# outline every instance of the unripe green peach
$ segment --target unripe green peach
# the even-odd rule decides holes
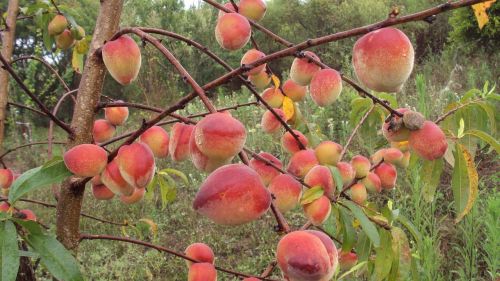
[[[338,169],[342,178],[343,182],[344,185],[349,184],[354,180],[356,174],[353,168],[350,163],[344,162],[338,162],[336,166]]]
[[[323,224],[328,218],[331,212],[331,203],[327,196],[321,196],[321,197],[310,203],[303,206],[304,210],[306,216],[313,225],[318,226]]]
[[[381,181],[377,174],[370,172],[366,177],[361,180],[361,182],[369,192],[374,193],[380,193],[382,190]]]
[[[448,147],[445,135],[438,125],[430,121],[425,121],[421,129],[410,132],[409,143],[410,148],[419,156],[422,158],[430,161],[438,159],[443,157]]]
[[[336,70],[330,69],[323,69],[316,72],[312,78],[309,88],[311,97],[314,102],[319,106],[324,107],[330,105],[336,101],[340,94],[342,90],[342,79],[340,75]]]
[[[237,13],[225,13],[217,20],[217,24],[215,30],[215,35],[217,41],[221,47],[227,50],[237,50],[241,48],[246,45],[250,38],[251,34],[251,28],[250,24],[247,19],[243,16]]]
[[[350,189],[350,195],[352,200],[358,204],[362,205],[363,204],[364,204],[367,199],[367,191],[364,185],[360,183],[355,183]]]
[[[315,150],[307,149],[306,150],[302,150],[295,153],[290,159],[287,167],[287,171],[293,175],[301,178],[305,176],[313,167],[319,164],[318,160],[316,158],[314,151]]]
[[[90,144],[82,144],[74,147],[67,151],[64,155],[64,162],[69,171],[70,171],[77,176],[82,177],[92,177],[97,175],[103,171],[106,166],[107,162],[107,152],[102,148],[96,145]]]
[[[185,255],[199,262],[203,263],[207,263],[214,264],[214,259],[215,259],[213,250],[207,245],[203,243],[193,243],[187,247],[185,251]],[[187,266],[189,267],[194,263],[186,259]]]
[[[279,88],[269,87],[271,88],[268,88],[261,94],[262,98],[270,107],[277,108],[281,107],[283,103],[284,98],[283,94]]]
[[[355,155],[351,160],[351,165],[353,168],[355,172],[355,177],[358,178],[362,178],[366,176],[369,173],[371,166],[370,160],[365,157],[360,155]]]
[[[81,40],[86,36],[85,31],[82,27],[77,25],[78,26],[74,26],[71,30],[72,35],[75,40]]]
[[[141,135],[139,140],[150,148],[156,158],[165,158],[168,156],[169,148],[169,138],[168,134],[162,127],[158,126],[153,126],[147,130]]]
[[[8,169],[0,169],[0,188],[4,189],[8,189],[12,185],[14,178],[14,176],[12,170]]]
[[[134,191],[134,186],[130,185],[123,177],[119,170],[117,163],[116,158],[108,164],[105,169],[101,174],[100,179],[105,186],[109,189],[115,194],[120,195],[131,196]]]
[[[299,85],[304,86],[308,86],[315,73],[319,71],[320,67],[312,62],[310,62],[308,58],[295,58],[292,64],[290,72],[290,76],[293,81]],[[305,51],[304,53],[311,56],[317,60],[320,60],[314,53],[309,51]]]
[[[128,119],[129,113],[128,107],[108,107],[104,109],[105,113],[105,117],[112,125],[117,126],[123,125],[126,121]],[[123,102],[120,100],[116,101],[119,102]]]
[[[299,102],[303,100],[304,100],[305,97],[307,92],[307,88],[308,87],[299,85],[292,80],[290,79],[283,84],[282,89],[284,94],[295,102]]]
[[[153,178],[155,171],[155,164],[154,155],[147,145],[140,143],[132,143],[134,144],[122,146],[119,150],[116,159],[117,164],[121,175],[128,183],[136,188],[143,188],[147,186]]]
[[[266,56],[265,55],[264,53],[260,51],[255,49],[251,49],[244,54],[241,60],[241,66],[246,65],[252,64],[254,62]],[[266,66],[266,64],[262,64],[244,73],[247,75],[254,75],[259,73],[265,70]]]
[[[267,8],[266,3],[262,0],[241,0],[239,3],[238,7],[239,9],[239,13],[250,19],[254,21],[260,21],[265,15]]]
[[[70,30],[66,29],[64,31],[55,37],[56,47],[62,50],[66,50],[73,46],[75,42],[75,40],[72,35]]]
[[[262,161],[258,159],[254,158],[249,162],[249,166],[257,172],[265,185],[267,186],[274,178],[281,173],[273,167]],[[282,164],[281,161],[271,154],[264,152],[262,152],[257,155],[269,161],[279,168],[282,168]]]
[[[298,137],[299,140],[298,142],[290,132],[286,132],[283,136],[281,140],[281,143],[284,149],[288,152],[292,154],[293,154],[301,150],[300,145],[299,147],[299,142],[305,147],[307,147],[308,143],[309,143],[307,138],[299,131],[297,130],[293,130],[293,131]]]
[[[169,144],[169,153],[173,161],[183,161],[189,157],[189,143],[191,135],[194,130],[195,126],[194,125],[179,123],[177,123],[172,126],[171,133],[171,138]]]
[[[396,186],[395,185],[397,178],[397,172],[395,168],[392,164],[388,163],[381,163],[376,169],[375,167],[374,173],[378,175],[381,181],[382,188],[388,190],[392,189]]]
[[[215,268],[213,264],[209,263],[195,263],[189,267],[188,277],[188,281],[217,281],[217,273]]]
[[[280,174],[273,179],[270,183],[268,187],[269,191],[274,195],[275,199],[275,203],[280,212],[285,213],[293,209],[298,205],[300,198],[302,194],[302,187],[301,183],[291,176],[287,174]]]
[[[304,178],[304,183],[309,186],[313,187],[318,186],[322,187],[326,195],[333,195],[335,191],[335,183],[329,168],[321,165],[315,166],[308,172]]]
[[[332,141],[324,141],[318,145],[315,149],[315,153],[318,160],[321,165],[333,165],[333,166],[337,164],[340,158],[340,155],[342,151],[342,146]]]
[[[105,142],[109,140],[114,136],[116,129],[116,127],[111,124],[111,123],[104,119],[99,119],[94,122],[92,132],[93,137],[95,142],[97,143],[101,143]]]
[[[264,132],[267,133],[271,134],[275,133],[279,131],[282,125],[281,123],[271,111],[267,110],[263,115],[261,121],[261,126]],[[285,116],[284,112],[280,109],[275,108],[274,111],[279,115],[282,120],[285,120]]]
[[[249,75],[249,79],[254,86],[259,90],[263,90],[264,89],[270,84],[271,80],[271,76],[264,70],[254,75]]]
[[[140,50],[136,42],[132,38],[127,35],[123,35],[115,40],[106,42],[102,48],[102,56],[104,64],[112,77],[119,83],[123,85],[128,85],[137,78],[141,65],[142,58]]]
[[[58,14],[52,19],[48,25],[48,32],[50,36],[53,36],[61,34],[68,26],[68,22],[65,16]]]
[[[132,195],[129,196],[121,195],[119,200],[126,204],[133,204],[138,202],[142,200],[144,197],[146,190],[145,188],[135,188],[132,194]]]

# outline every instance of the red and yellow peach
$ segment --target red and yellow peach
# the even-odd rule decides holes
[[[304,212],[306,216],[313,225],[318,226],[323,224],[327,220],[330,215],[331,211],[331,204],[329,199],[325,196],[321,196],[321,197],[310,203],[303,206]]]
[[[109,41],[104,44],[102,48],[102,56],[104,64],[111,75],[117,82],[123,85],[128,85],[137,78],[141,65],[142,59],[140,50],[136,42],[132,38],[127,35],[123,35],[113,41]]]
[[[262,161],[258,159],[254,158],[249,162],[249,166],[257,172],[265,185],[267,186],[274,178],[281,173],[273,167]],[[283,166],[280,160],[271,154],[266,152],[262,152],[258,154],[258,155],[272,163],[276,166],[280,168]]]
[[[315,149],[315,153],[318,160],[321,165],[336,165],[340,159],[340,155],[342,151],[342,146],[332,141],[322,141]]]
[[[189,143],[192,133],[194,130],[195,126],[187,124],[177,123],[172,126],[171,133],[171,138],[169,142],[169,153],[171,156],[172,160],[177,162],[185,160],[189,157]]]
[[[132,143],[134,144],[122,146],[119,150],[116,159],[116,160],[120,173],[125,180],[131,185],[137,188],[143,188],[147,186],[154,176],[155,168],[155,164],[154,155],[147,145],[140,143]]]
[[[310,62],[309,58],[295,58],[292,64],[290,72],[290,77],[293,81],[299,85],[304,86],[308,86],[315,73],[319,71],[320,67],[312,62]],[[319,59],[314,53],[309,51],[305,51],[304,53],[313,57],[314,59],[319,60]]]
[[[287,172],[288,172],[295,176],[299,177],[303,177],[315,166],[319,164],[318,160],[316,158],[314,151],[315,150],[308,149],[302,150],[297,152],[293,154],[289,161],[287,168]]]
[[[264,53],[260,51],[255,49],[251,49],[244,54],[241,60],[241,66],[248,65],[249,65],[258,60],[266,56],[265,55]],[[266,64],[262,64],[258,66],[253,68],[245,73],[247,75],[255,75],[265,70],[266,66]]]
[[[163,128],[159,126],[153,126],[145,131],[140,137],[140,142],[144,143],[150,148],[156,158],[167,158],[169,151],[169,136],[167,132]]]
[[[226,13],[221,15],[217,22],[215,30],[215,35],[217,41],[221,47],[227,50],[237,50],[241,48],[246,45],[250,38],[251,34],[251,28],[250,24],[247,19],[243,16],[237,13]]]
[[[316,72],[313,77],[310,83],[309,89],[311,98],[317,105],[322,107],[330,105],[336,101],[340,94],[342,90],[342,79],[340,75],[336,70],[330,69],[323,69]]]
[[[295,208],[298,204],[302,194],[302,187],[301,183],[291,176],[287,174],[280,174],[273,179],[268,186],[269,191],[274,195],[276,207],[283,213],[285,213]]]
[[[299,146],[299,142],[304,146],[302,147],[307,147],[308,143],[309,143],[307,138],[299,131],[297,130],[293,130],[293,131],[298,138],[298,142],[297,140],[290,132],[286,132],[283,136],[281,140],[281,143],[284,149],[290,153],[293,154],[301,150],[301,147]]]
[[[97,143],[101,143],[105,142],[109,140],[114,136],[116,129],[110,122],[104,119],[99,119],[94,122],[93,127],[92,134],[95,142]]]
[[[107,162],[107,152],[102,148],[96,145],[90,144],[82,144],[73,147],[65,153],[63,158],[65,164],[69,171],[70,171],[77,176],[82,177],[92,177],[97,175],[103,171],[106,166]]]
[[[422,158],[428,160],[435,160],[443,157],[448,147],[445,135],[438,125],[430,121],[425,121],[421,129],[410,132],[409,141],[409,145],[412,151]]]
[[[119,126],[124,124],[128,118],[129,115],[129,111],[128,107],[107,107],[104,109],[105,113],[105,119],[110,123],[115,126]],[[120,100],[119,100],[116,102],[124,102]]]

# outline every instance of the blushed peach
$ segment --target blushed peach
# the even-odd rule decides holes
[[[154,155],[147,145],[140,143],[132,143],[134,144],[122,146],[119,150],[116,159],[116,160],[120,173],[125,180],[131,185],[137,188],[143,188],[147,186],[154,176],[155,170],[155,164]]]
[[[355,183],[350,189],[350,195],[352,200],[357,203],[361,205],[364,204],[368,197],[366,188],[363,184],[359,183]]]
[[[307,138],[299,131],[297,130],[293,130],[293,131],[298,137],[299,141],[295,138],[294,137],[291,133],[287,131],[283,136],[281,140],[281,143],[284,149],[290,153],[293,154],[301,150],[300,145],[299,147],[299,142],[305,147],[307,147],[308,143],[309,143]]]
[[[249,75],[249,79],[252,84],[259,90],[263,90],[264,89],[270,84],[271,80],[271,76],[264,70],[254,75]]]
[[[101,174],[100,179],[105,186],[109,189],[115,194],[120,195],[124,195],[128,196],[132,195],[135,187],[131,185],[125,180],[120,172],[117,162],[116,158],[108,164],[105,169]]]
[[[90,144],[82,144],[73,147],[64,154],[64,162],[69,171],[70,171],[77,176],[82,177],[92,177],[97,175],[105,169],[107,162],[107,152],[102,148],[96,145]]]
[[[221,15],[217,22],[215,30],[215,35],[217,41],[221,47],[227,50],[237,50],[241,48],[247,44],[250,38],[251,34],[251,28],[250,24],[247,19],[243,16],[237,13],[226,13]]]
[[[265,15],[267,8],[266,3],[262,0],[241,0],[239,3],[238,7],[239,9],[239,13],[250,19],[254,21],[260,21]]]
[[[116,129],[110,122],[104,119],[99,119],[94,122],[93,127],[92,134],[95,142],[97,143],[101,143],[105,142],[109,140],[114,136]]]
[[[443,157],[448,147],[445,135],[438,125],[430,121],[425,121],[423,126],[421,129],[410,132],[409,143],[411,150],[415,152],[419,156],[424,159],[432,161]]]
[[[5,189],[9,189],[12,184],[14,180],[14,176],[12,170],[8,169],[0,169],[0,188]]]
[[[381,163],[376,169],[375,167],[374,173],[378,175],[381,181],[382,188],[388,190],[392,189],[396,186],[395,185],[397,178],[397,172],[395,168],[392,164],[386,163]]]
[[[282,85],[282,89],[284,94],[295,102],[299,102],[303,100],[304,100],[305,97],[307,92],[307,87],[299,85],[293,81],[294,80],[289,79]]]
[[[271,202],[271,196],[257,173],[246,165],[240,164],[231,164],[219,168],[209,175],[202,184],[197,194],[193,203],[193,209],[204,216],[219,224],[226,225],[241,225],[255,220],[259,218],[269,209]]]
[[[373,173],[374,172],[369,172],[367,176],[361,180],[361,182],[369,192],[376,193],[378,193],[382,191],[381,181],[377,174]]]
[[[340,94],[342,90],[342,79],[340,75],[336,70],[330,69],[323,69],[316,72],[312,78],[309,88],[311,97],[314,102],[319,106],[324,107],[330,105],[336,101]]]
[[[233,12],[236,12],[234,5],[232,3],[228,2],[227,4],[226,2],[223,6]],[[218,18],[219,18],[223,15],[227,13],[221,10],[220,9],[218,13]]]
[[[399,163],[403,160],[404,155],[399,149],[393,148],[388,148],[384,150],[384,153],[383,158],[385,162],[397,165]]]
[[[230,163],[233,157],[226,159],[210,158],[205,155],[201,152],[196,144],[195,139],[194,132],[193,132],[190,139],[189,145],[190,153],[190,157],[193,164],[198,170],[206,172],[211,172],[220,167]]]
[[[351,165],[353,168],[355,172],[355,177],[358,178],[362,178],[366,176],[369,173],[371,166],[370,160],[365,157],[360,155],[355,155],[351,160]]]
[[[244,278],[243,281],[260,281],[262,280],[254,277],[247,277],[249,278]]]
[[[350,269],[357,264],[358,260],[356,253],[352,252],[347,252],[341,251],[339,257],[339,262],[340,268],[342,271],[346,271]]]
[[[317,165],[312,168],[306,175],[304,178],[304,183],[312,187],[321,186],[327,195],[333,195],[335,191],[335,183],[330,170],[327,166]]]
[[[270,110],[267,110],[263,115],[261,121],[261,126],[264,132],[267,133],[271,134],[275,133],[280,130],[282,124]],[[279,115],[282,120],[285,120],[285,116],[284,112],[280,109],[275,108],[274,111]]]
[[[185,249],[185,255],[199,262],[203,263],[207,263],[214,264],[214,259],[215,259],[213,250],[207,245],[203,243],[194,243],[190,245]],[[194,263],[186,259],[187,266],[190,266]]]
[[[321,165],[336,165],[340,159],[340,155],[342,151],[342,146],[332,141],[322,141],[315,149],[315,153],[318,160]]]
[[[290,159],[287,167],[287,171],[293,175],[299,177],[303,177],[315,166],[319,164],[318,160],[316,158],[314,151],[315,150],[307,149],[306,150],[302,150],[295,153]]]
[[[141,135],[139,140],[150,148],[156,158],[167,158],[169,151],[169,136],[167,132],[163,128],[159,126],[153,126],[147,130]]]
[[[353,50],[353,63],[355,72],[358,78],[364,85],[373,90],[379,92],[396,92],[400,91],[404,83],[405,83],[412,71],[414,62],[414,50],[410,41],[406,35],[398,29],[391,27],[386,27],[371,32],[361,37],[355,44]]]
[[[278,209],[283,213],[285,213],[293,209],[298,205],[300,198],[302,194],[302,184],[290,175],[286,174],[280,174],[273,179],[270,183],[268,187],[269,191],[274,195],[275,199],[275,203]]]
[[[290,77],[293,81],[299,85],[304,86],[309,85],[314,74],[320,70],[320,67],[312,62],[307,58],[295,58],[292,64],[290,72]],[[319,59],[314,53],[309,51],[305,51],[304,53],[313,57],[314,59],[319,60]]]
[[[385,155],[386,148],[384,148],[377,150],[375,153],[370,156],[370,160],[372,164],[376,165],[377,164],[384,159],[384,155]]]
[[[217,273],[215,268],[213,264],[209,263],[196,263],[192,265],[191,265],[189,269],[188,276],[188,281],[216,281],[217,279]]]
[[[249,161],[249,166],[257,172],[265,185],[267,186],[274,178],[281,173],[273,167],[262,161],[258,159],[254,158]],[[281,161],[271,154],[264,152],[260,152],[259,156],[266,159],[272,163],[276,166],[280,168],[283,166]]]
[[[169,153],[173,161],[180,162],[178,161],[183,161],[189,157],[189,142],[191,135],[194,130],[195,126],[181,123],[177,123],[172,126],[171,133],[171,138],[169,142]]]
[[[100,200],[109,200],[113,198],[115,194],[108,188],[103,184],[92,184],[92,193],[95,199]]]
[[[115,126],[119,126],[124,124],[128,118],[129,114],[129,110],[128,107],[107,107],[104,109],[105,113],[105,117],[111,124]],[[124,102],[120,100],[119,100],[116,102]]]
[[[137,78],[141,65],[142,59],[140,50],[136,42],[132,38],[127,35],[123,35],[115,40],[106,42],[102,48],[102,56],[104,64],[112,77],[119,83],[123,85],[128,85]]]
[[[6,202],[1,202],[0,205],[0,212],[8,212],[9,208],[10,210],[10,205]]]
[[[66,50],[70,48],[74,45],[75,41],[75,40],[70,30],[69,29],[65,29],[64,31],[55,37],[56,46],[57,48],[62,50]]]
[[[145,188],[135,188],[131,196],[121,195],[119,200],[126,204],[133,204],[138,202],[142,200],[144,197],[146,190]]]
[[[270,87],[265,90],[261,95],[262,99],[271,107],[275,108],[279,108],[283,104],[284,96],[280,89],[278,88]]]
[[[330,237],[328,235],[321,231],[313,230],[304,230],[307,232],[319,238],[322,242],[326,249],[330,259],[331,271],[330,269],[332,276],[331,276],[326,280],[330,280],[333,276],[338,265],[338,251],[334,243]]]
[[[313,225],[318,226],[323,224],[327,220],[330,215],[331,211],[331,203],[327,196],[321,196],[321,197],[310,203],[303,206],[304,212],[306,216]]]
[[[22,219],[26,221],[37,221],[36,215],[35,214],[32,210],[26,209],[21,209],[23,210],[19,210],[19,212],[23,217]]]
[[[353,168],[350,163],[344,162],[338,162],[336,166],[338,169],[342,178],[343,182],[344,185],[349,184],[354,180],[355,176],[355,172]]]
[[[246,65],[252,64],[254,62],[266,56],[265,55],[264,53],[260,51],[255,49],[251,49],[244,54],[241,60],[241,66]],[[266,64],[263,64],[253,68],[245,73],[247,75],[253,75],[257,74],[261,72],[266,68]]]
[[[50,36],[53,36],[61,34],[68,26],[68,22],[65,16],[58,14],[49,22],[48,27],[48,32]]]

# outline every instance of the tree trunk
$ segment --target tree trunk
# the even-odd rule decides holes
[[[71,125],[75,132],[74,138],[68,140],[68,148],[84,143],[89,143],[93,140],[91,135],[94,118],[94,111],[99,101],[102,89],[106,69],[99,54],[95,51],[118,30],[119,22],[123,4],[123,0],[101,0],[101,6],[99,15],[97,19],[92,41],[79,88]],[[62,185],[57,206],[57,237],[67,249],[76,249],[79,242],[79,221],[85,185],[77,185],[75,180],[68,179]]]
[[[14,46],[15,33],[16,25],[16,19],[18,14],[19,8],[19,0],[10,0],[8,5],[6,21],[5,22],[7,25],[4,31],[0,33],[2,42],[2,48],[1,53],[4,58],[10,63]],[[9,73],[6,71],[0,68],[0,150],[3,151],[3,145],[5,133],[5,122],[7,117],[6,110],[8,99],[8,89]]]

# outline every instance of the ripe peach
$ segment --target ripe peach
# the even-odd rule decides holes
[[[370,160],[365,157],[360,155],[355,155],[351,160],[351,165],[353,168],[355,172],[355,177],[358,178],[362,178],[366,176],[369,173],[371,166]]]
[[[144,132],[140,137],[140,142],[144,143],[150,148],[156,158],[167,158],[169,151],[169,138],[168,134],[162,127],[158,126],[153,126]]]
[[[267,110],[263,115],[261,121],[261,126],[264,132],[267,133],[271,134],[276,133],[280,129],[282,125],[280,122],[271,111]],[[279,115],[281,119],[285,120],[285,116],[284,112],[280,109],[275,108],[274,111]]]
[[[254,21],[260,21],[265,15],[267,8],[266,3],[262,0],[241,0],[238,5],[239,9],[239,13],[250,19]]]
[[[195,142],[194,131],[191,136],[189,144],[190,154],[191,161],[198,170],[206,172],[211,172],[220,167],[230,163],[233,157],[226,159],[209,158],[201,152]]]
[[[193,208],[199,213],[207,217],[216,223],[224,225],[238,225],[250,222],[259,218],[269,209],[271,202],[271,196],[257,173],[246,165],[240,164],[231,164],[219,168],[208,176],[201,186],[197,194],[193,203]]]
[[[213,264],[209,263],[196,263],[189,267],[188,277],[188,281],[217,281],[217,273],[215,268]]]
[[[318,226],[322,224],[327,220],[330,215],[331,211],[331,204],[329,199],[325,196],[321,196],[321,197],[310,203],[303,206],[304,211],[306,216],[310,221],[313,225]]]
[[[9,169],[0,169],[0,188],[5,189],[9,189],[12,184],[14,180],[14,176],[12,171]]]
[[[251,82],[258,90],[262,90],[264,89],[270,84],[271,80],[271,76],[264,70],[254,75],[249,75],[249,78]]]
[[[287,171],[293,175],[299,177],[303,177],[315,166],[319,164],[314,152],[314,150],[306,149],[307,150],[302,150],[295,153],[290,159],[287,167]]]
[[[274,195],[275,199],[275,203],[278,209],[283,213],[285,213],[295,208],[298,204],[302,194],[302,187],[301,183],[291,176],[287,174],[280,174],[273,179],[270,183],[268,187],[269,191]]]
[[[397,172],[395,168],[392,164],[388,163],[381,163],[376,169],[375,167],[374,173],[378,175],[381,181],[382,188],[389,190],[394,188],[397,178]]]
[[[364,85],[373,90],[379,92],[399,92],[411,73],[414,61],[414,49],[408,37],[402,32],[396,28],[388,27],[373,31],[361,37],[355,44],[353,50],[353,63],[355,72],[358,78]]]
[[[307,231],[295,231],[287,234],[279,241],[276,252],[278,265],[283,273],[286,279],[292,281],[324,281],[329,280],[334,269],[327,249],[322,240],[317,236]]]
[[[172,126],[171,133],[171,138],[169,144],[169,153],[173,161],[183,161],[189,157],[189,142],[191,135],[194,130],[195,126],[181,123],[177,123]]]
[[[230,3],[225,3],[223,6],[228,9],[232,11],[232,12],[236,12],[236,11],[233,4],[229,2]],[[227,13],[221,10],[219,10],[218,15],[218,19],[223,15]]]
[[[102,148],[96,145],[90,144],[82,144],[74,147],[67,151],[64,155],[64,161],[66,166],[71,172],[77,176],[82,177],[92,177],[97,175],[106,168],[107,160],[107,155],[106,151]]]
[[[330,69],[323,69],[316,72],[313,77],[310,83],[309,90],[310,88],[310,95],[312,99],[317,105],[322,107],[330,105],[336,101],[342,90],[342,79],[340,75],[336,70]]]
[[[123,125],[126,121],[127,120],[129,115],[129,111],[128,107],[108,107],[104,109],[105,113],[105,117],[112,125],[116,126]],[[116,102],[123,102],[120,100]]]
[[[243,16],[237,13],[226,13],[221,15],[217,22],[215,30],[215,35],[217,41],[221,47],[227,50],[237,50],[241,48],[246,45],[250,38],[251,34],[251,28],[250,24],[247,19]]]
[[[402,122],[402,118],[397,116],[393,116],[389,122],[384,122],[382,129],[383,134],[386,139],[391,142],[400,142],[407,141],[409,137],[410,131],[404,126]],[[396,110],[402,114],[410,110],[406,108],[400,108]]]
[[[95,199],[100,200],[109,200],[113,198],[115,194],[108,188],[103,184],[92,184],[92,193]]]
[[[333,195],[335,191],[335,183],[329,168],[325,166],[317,165],[312,168],[306,175],[304,178],[304,183],[312,187],[321,186],[327,195]]]
[[[304,230],[307,232],[311,234],[312,234],[320,239],[324,245],[326,249],[330,259],[331,271],[332,275],[335,271],[338,265],[338,251],[334,243],[330,237],[328,235],[321,231],[313,230]],[[332,276],[331,276],[326,280],[330,280]]]
[[[134,144],[122,146],[119,150],[116,159],[116,160],[120,173],[125,180],[131,185],[137,188],[142,188],[148,185],[155,173],[155,164],[154,155],[147,145],[140,143],[132,143]]]
[[[249,162],[249,166],[257,172],[265,185],[267,186],[274,178],[281,173],[273,167],[260,160],[254,158]],[[282,169],[282,165],[281,161],[271,154],[264,152],[260,152],[259,156],[268,160],[278,167]]]
[[[383,158],[385,162],[397,165],[399,163],[403,160],[404,155],[403,154],[399,149],[393,148],[388,148],[384,150],[384,153]]]
[[[367,176],[361,180],[361,182],[369,192],[376,193],[378,193],[382,191],[381,181],[377,174],[373,173],[374,172],[369,172]]]
[[[283,136],[281,140],[282,145],[285,150],[292,154],[293,154],[301,150],[299,146],[299,142],[294,138],[290,132],[286,132]],[[297,130],[293,130],[293,132],[297,135],[300,142],[301,143],[302,143],[304,147],[307,147],[308,143],[308,139],[299,131]]]
[[[265,55],[264,53],[260,51],[255,49],[251,49],[246,52],[243,56],[241,60],[241,66],[246,65],[252,64],[254,62],[266,56]],[[253,75],[257,74],[261,72],[266,68],[266,64],[262,64],[262,65],[257,66],[245,73],[247,75]]]
[[[207,263],[214,264],[214,253],[211,248],[207,245],[203,243],[193,243],[187,247],[185,251],[185,255],[199,262],[203,263]],[[194,263],[186,259],[187,266],[190,266]]]
[[[123,35],[115,40],[106,42],[102,48],[102,56],[104,64],[112,77],[119,83],[123,85],[128,85],[137,78],[141,65],[142,59],[140,50],[136,42],[132,38],[127,35]]]
[[[0,205],[0,212],[6,212],[10,209],[10,205],[6,202],[1,202]]]
[[[410,148],[419,156],[424,159],[429,160],[435,160],[441,158],[445,153],[448,147],[445,135],[438,125],[430,121],[425,121],[423,126],[421,129],[410,132],[409,143]]]
[[[293,81],[299,85],[303,86],[307,86],[311,81],[314,74],[320,70],[320,67],[312,62],[310,62],[308,58],[295,58],[292,64],[290,72],[290,77]],[[311,56],[317,60],[320,60],[314,53],[309,51],[305,51],[304,53]]]
[[[135,188],[132,194],[132,195],[129,196],[121,195],[119,200],[126,204],[133,204],[138,202],[143,199],[145,194],[146,190],[145,188]]]
[[[318,145],[315,149],[315,153],[318,160],[321,165],[336,165],[340,159],[340,155],[342,151],[342,146],[332,141],[324,141]]]
[[[338,162],[336,166],[338,169],[341,175],[343,182],[344,186],[345,184],[349,184],[354,180],[355,176],[355,172],[353,168],[350,163],[344,162]]]
[[[104,119],[99,119],[94,122],[93,127],[92,133],[93,135],[94,141],[98,143],[102,143],[107,141],[111,139],[115,133],[116,129],[110,122]]]
[[[342,271],[346,271],[350,269],[357,264],[358,260],[356,253],[352,252],[347,252],[341,251],[339,257],[339,262],[340,268]]]
[[[68,26],[68,22],[65,16],[57,14],[49,23],[48,26],[48,32],[50,36],[53,36],[61,34]]]
[[[72,35],[70,30],[69,29],[65,29],[64,31],[55,37],[56,47],[62,50],[66,50],[73,46],[75,42],[75,40]]]
[[[294,80],[289,79],[282,85],[282,89],[284,94],[295,102],[299,102],[303,100],[305,98],[307,91],[307,87],[299,85],[293,81]]]
[[[19,213],[23,215],[23,220],[28,221],[37,221],[36,215],[35,214],[32,210],[26,209],[21,209],[23,210],[19,210]]]
[[[261,95],[263,100],[270,106],[274,108],[279,108],[283,104],[284,96],[280,89],[272,87],[270,87],[265,90]]]
[[[361,205],[364,204],[367,199],[367,191],[364,185],[360,183],[356,183],[350,188],[350,192],[351,198],[353,201]]]
[[[118,167],[116,159],[115,159],[109,163],[101,174],[100,179],[104,185],[114,193],[118,195],[124,195],[128,196],[132,195],[134,190],[134,186],[130,185],[122,176]]]

